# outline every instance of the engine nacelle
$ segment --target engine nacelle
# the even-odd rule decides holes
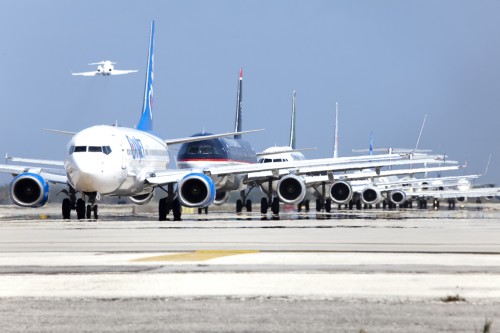
[[[13,179],[10,185],[10,197],[13,203],[19,206],[28,207],[41,207],[47,202],[49,193],[49,186],[45,179],[38,174],[30,173],[23,173]]]
[[[144,205],[148,203],[153,199],[154,195],[154,191],[152,191],[149,193],[143,194],[129,197],[130,200],[135,204],[140,205]]]
[[[462,203],[466,203],[467,201],[467,197],[457,197],[456,200],[457,202]]]
[[[206,207],[214,202],[216,191],[213,181],[207,175],[200,173],[192,173],[185,176],[178,184],[178,195],[180,203],[184,206],[189,207]]]
[[[371,186],[367,186],[369,187],[364,188],[361,193],[361,199],[364,204],[366,204],[370,205],[379,203],[381,200],[381,196],[380,191],[376,188]]]
[[[217,190],[216,193],[215,198],[213,203],[216,205],[221,205],[227,202],[230,196],[228,191],[222,191]]]
[[[303,201],[305,197],[306,193],[306,187],[303,179],[297,176],[293,175],[287,175],[280,179],[277,185],[276,190],[279,198],[283,203],[288,204],[296,204]]]
[[[344,204],[348,202],[352,199],[353,193],[352,188],[350,184],[344,181],[338,181],[331,184],[330,189],[330,197],[332,201],[338,204]]]
[[[402,204],[406,202],[406,195],[404,191],[398,190],[393,190],[391,191],[390,191],[388,196],[391,203],[395,204],[396,205]]]

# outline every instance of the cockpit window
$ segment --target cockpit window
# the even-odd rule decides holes
[[[103,153],[107,155],[109,155],[112,151],[110,146],[103,146],[102,149]]]
[[[112,151],[110,146],[71,146],[69,150],[69,154],[84,152],[101,152],[107,155],[109,155]]]
[[[200,144],[202,145],[193,145],[189,146],[188,150],[188,154],[213,154],[214,152],[214,147],[210,145],[204,144]]]

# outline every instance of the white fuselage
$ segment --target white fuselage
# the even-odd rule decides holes
[[[149,133],[129,128],[101,125],[103,126],[94,126],[83,130],[74,135],[67,145],[65,160],[65,168],[69,183],[76,191],[87,192],[95,192],[106,195],[131,196],[150,192],[153,188],[146,183],[145,179],[157,170],[166,169],[169,163],[168,148],[163,140]]]

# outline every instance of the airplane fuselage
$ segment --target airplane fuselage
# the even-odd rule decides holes
[[[184,169],[190,168],[201,169],[224,165],[232,165],[256,163],[257,161],[256,154],[249,143],[243,139],[223,138],[213,139],[187,143],[181,145],[177,158],[177,168]],[[218,191],[233,191],[241,188],[243,175],[231,175],[222,177],[211,177]],[[210,135],[208,133],[200,133],[192,136]]]
[[[97,192],[104,195],[130,196],[150,192],[152,188],[145,183],[145,178],[151,175],[155,170],[166,169],[169,162],[168,149],[163,140],[149,133],[129,128],[102,125],[90,127],[74,135],[67,145],[67,150],[65,160],[65,168],[69,183],[75,190],[83,192]]]

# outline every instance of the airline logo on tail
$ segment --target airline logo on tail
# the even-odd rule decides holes
[[[154,20],[151,24],[151,29],[148,60],[146,76],[146,82],[144,96],[143,108],[142,113],[137,129],[144,131],[152,131],[153,127],[153,117],[152,110],[153,96],[154,62]]]

